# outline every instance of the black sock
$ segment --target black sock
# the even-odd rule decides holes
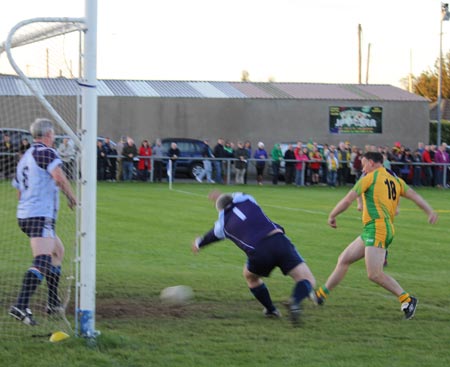
[[[51,266],[51,268],[49,272],[46,277],[47,281],[48,289],[48,304],[51,306],[59,306],[60,302],[60,300],[58,296],[58,287],[60,278],[61,270],[61,266]]]
[[[304,279],[296,283],[295,287],[294,287],[292,295],[293,303],[295,304],[299,304],[304,298],[308,297],[309,293],[312,291],[312,286],[310,282],[308,280]]]
[[[16,306],[23,310],[29,307],[29,301],[31,297],[34,293],[39,284],[41,283],[42,275],[40,272],[34,269],[32,270],[29,269],[25,274],[23,279],[22,288],[18,297]]]
[[[250,290],[257,300],[266,308],[268,312],[272,312],[276,309],[272,301],[268,290],[265,284],[263,282],[263,284],[255,288],[250,288]]]

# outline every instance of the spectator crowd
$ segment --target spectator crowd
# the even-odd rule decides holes
[[[275,144],[269,151],[263,142],[258,142],[254,150],[250,141],[239,141],[235,143],[219,138],[214,146],[210,146],[208,141],[204,139],[204,148],[201,157],[203,168],[194,174],[198,182],[247,184],[249,170],[255,173],[257,185],[262,185],[267,182],[277,185],[282,177],[285,184],[298,186],[325,185],[332,187],[354,184],[362,174],[361,156],[367,151],[377,151],[383,154],[384,166],[413,186],[450,187],[449,149],[446,143],[439,145],[426,145],[420,141],[413,150],[396,141],[392,147],[369,145],[362,147],[352,145],[349,141],[341,142],[337,145],[329,144],[322,145],[312,141],[306,143],[299,141],[294,144]],[[159,138],[151,145],[148,139],[143,139],[138,147],[132,138],[123,136],[116,145],[108,137],[97,140],[97,180],[102,181],[128,181],[135,180],[161,182],[167,175],[175,179],[177,165],[182,153],[174,141],[168,151],[164,151]],[[0,143],[0,177],[9,178],[13,176],[18,159],[31,144],[26,138],[16,148],[11,142],[6,133]],[[76,154],[74,143],[65,136],[56,148],[63,162],[63,169],[69,179],[73,179]],[[168,171],[170,161],[171,172]]]

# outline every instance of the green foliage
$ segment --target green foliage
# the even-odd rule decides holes
[[[441,142],[445,142],[449,144],[450,142],[450,121],[441,121]],[[430,125],[430,139],[429,143],[432,144],[437,144],[437,123],[435,122],[431,122]]]
[[[413,83],[413,92],[429,99],[436,102],[438,94],[439,63],[439,59],[437,59],[433,70],[429,70],[422,72],[419,76],[414,78]],[[442,99],[450,99],[450,52],[442,58]]]
[[[122,183],[113,184],[103,183],[98,185],[97,300],[97,328],[103,333],[93,342],[73,337],[61,344],[51,344],[44,338],[3,340],[0,344],[1,364],[7,366],[156,366],[210,367],[231,366],[392,366],[401,367],[449,365],[450,315],[448,284],[449,234],[449,216],[447,192],[426,188],[419,192],[441,213],[440,222],[433,227],[427,224],[424,213],[407,200],[403,200],[397,222],[397,234],[390,251],[387,272],[420,299],[416,319],[404,322],[397,298],[368,281],[363,262],[353,265],[342,284],[333,292],[327,304],[319,308],[305,301],[302,327],[292,328],[286,317],[280,320],[266,320],[262,315],[262,308],[252,297],[241,276],[245,255],[229,241],[213,244],[196,256],[190,252],[191,240],[211,227],[216,218],[214,207],[206,198],[209,190],[215,186],[176,183],[170,192],[166,184]],[[360,233],[360,214],[354,206],[338,218],[338,230],[327,227],[327,214],[348,189],[302,188],[280,186],[245,187],[246,192],[253,194],[273,220],[283,225],[316,276],[318,284],[322,284],[333,269],[339,252]],[[159,300],[159,293],[163,288],[178,284],[191,285],[196,297],[193,303],[183,307],[165,307]],[[277,304],[288,298],[293,284],[277,270],[266,282]],[[229,190],[243,188],[223,187]]]
[[[438,93],[437,91],[438,87],[438,77],[433,72],[429,71],[425,71],[413,80],[413,93],[420,95],[429,99],[436,102]]]

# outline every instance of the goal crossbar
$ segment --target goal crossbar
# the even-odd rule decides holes
[[[34,43],[51,38],[77,31],[86,31],[86,26],[84,18],[71,18],[65,17],[53,18],[41,17],[39,18],[34,18],[22,21],[15,25],[10,31],[6,40],[0,48],[0,53],[5,51],[12,67],[38,99],[43,106],[48,110],[67,135],[69,135],[77,147],[81,150],[81,143],[80,139],[60,116],[53,107],[35,86],[26,76],[17,64],[12,56],[11,49],[22,46]],[[54,23],[38,31],[31,34],[21,35],[16,35],[18,30],[23,27],[33,23]]]
[[[87,30],[83,18],[48,18],[42,17],[40,18],[34,18],[22,21],[12,28],[8,37],[7,41],[0,45],[0,54],[5,51],[7,47],[14,48],[37,42],[77,31],[82,31]],[[46,27],[30,35],[15,35],[18,29],[19,29],[26,25],[37,22],[50,23],[56,23],[54,24],[50,24]]]

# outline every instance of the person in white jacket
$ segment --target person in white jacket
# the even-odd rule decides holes
[[[63,170],[65,174],[69,180],[73,179],[73,169],[75,157],[75,150],[73,141],[69,137],[65,137],[62,142],[58,147],[58,153],[60,157],[63,162]]]

